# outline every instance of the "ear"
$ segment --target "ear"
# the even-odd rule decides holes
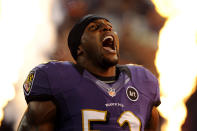
[[[77,51],[77,56],[81,55],[82,53],[83,55],[83,49],[81,45],[79,45]]]

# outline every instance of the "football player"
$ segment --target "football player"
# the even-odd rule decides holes
[[[141,66],[133,65],[118,65],[119,57],[119,40],[117,35],[113,29],[112,23],[106,18],[94,15],[87,15],[80,20],[71,30],[68,37],[68,45],[71,53],[76,62],[76,64],[66,61],[62,62],[55,61],[40,65],[34,68],[29,74],[23,86],[26,101],[28,105],[27,109],[18,127],[18,131],[89,131],[93,130],[108,131],[156,131],[158,128],[158,123],[159,119],[156,107],[160,104],[160,98],[158,82],[155,76],[149,71]]]

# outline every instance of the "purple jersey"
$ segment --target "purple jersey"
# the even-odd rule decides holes
[[[107,84],[99,80],[86,70],[80,70],[72,64],[68,62],[49,62],[49,63],[40,65],[32,70],[26,80],[23,87],[27,103],[31,101],[40,101],[53,100],[57,107],[57,112],[56,131],[88,131],[92,130],[109,131],[143,131],[149,120],[153,106],[158,106],[160,103],[160,97],[158,83],[154,75],[144,68],[140,66],[131,65],[119,66],[120,73],[116,82],[112,84]]]

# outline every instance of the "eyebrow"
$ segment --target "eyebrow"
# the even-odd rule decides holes
[[[112,29],[112,24],[111,23],[107,21],[107,25],[111,27]],[[91,23],[98,24],[100,24],[98,22],[94,21]]]
[[[109,25],[112,29],[112,25],[110,24],[106,24]]]

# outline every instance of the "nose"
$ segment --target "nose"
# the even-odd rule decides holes
[[[102,26],[101,30],[104,31],[112,31],[112,27],[108,26],[110,25],[103,24],[100,26]]]

